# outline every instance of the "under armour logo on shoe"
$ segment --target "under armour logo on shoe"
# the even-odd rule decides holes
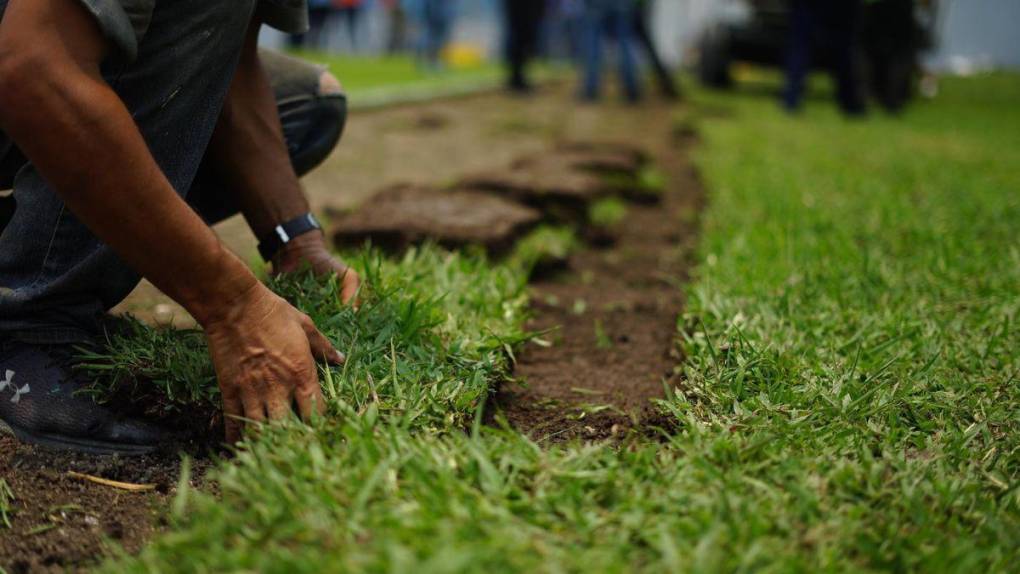
[[[10,387],[14,390],[14,396],[10,399],[12,403],[19,403],[21,396],[30,392],[30,386],[27,384],[19,389],[13,382],[13,378],[16,373],[11,370],[6,370],[5,376],[4,380],[0,380],[0,393]]]

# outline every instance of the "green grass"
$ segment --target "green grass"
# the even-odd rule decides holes
[[[698,160],[710,192],[700,268],[691,291],[686,327],[687,381],[671,404],[685,432],[708,433],[730,450],[725,479],[746,485],[757,494],[734,507],[747,516],[764,517],[782,537],[790,560],[804,568],[1007,571],[1020,555],[1020,335],[1020,111],[1013,103],[1020,94],[1020,78],[996,75],[971,81],[947,80],[940,100],[918,104],[903,118],[875,116],[864,122],[843,121],[827,103],[810,106],[803,117],[787,118],[770,102],[751,97],[729,98],[733,119],[705,121]]]
[[[309,51],[295,53],[305,59],[326,65],[344,87],[353,106],[370,105],[378,101],[386,101],[413,93],[430,94],[464,90],[479,86],[498,86],[502,78],[501,66],[492,62],[482,62],[475,65],[445,68],[441,70],[431,70],[422,66],[409,56],[357,57]]]
[[[684,381],[661,402],[668,423],[661,441],[633,436],[623,443],[542,447],[509,430],[482,426],[474,415],[489,385],[504,375],[509,357],[501,343],[521,340],[521,266],[497,267],[469,256],[453,257],[430,251],[401,262],[380,264],[380,303],[399,309],[422,306],[421,335],[401,331],[398,312],[367,329],[392,329],[371,348],[382,357],[355,358],[363,377],[386,378],[387,345],[400,357],[397,372],[375,390],[339,370],[325,379],[332,414],[307,427],[294,423],[267,429],[215,472],[216,496],[183,486],[172,511],[170,530],[138,555],[105,564],[107,571],[414,572],[876,572],[1009,572],[1020,558],[1020,403],[1017,315],[1020,295],[1020,77],[996,76],[946,82],[941,99],[916,105],[904,117],[845,122],[823,102],[812,102],[802,117],[785,117],[770,100],[753,95],[695,95],[695,106],[708,101],[731,114],[706,114],[697,128],[704,142],[696,156],[710,193],[700,257],[680,330],[685,352]],[[331,336],[344,337],[346,312],[326,303],[312,310]],[[444,383],[438,402],[415,400],[420,393],[434,393],[431,368]],[[314,297],[318,287],[297,283]]]
[[[345,365],[323,370],[323,383],[330,403],[341,410],[363,413],[370,408],[404,427],[443,428],[465,424],[496,381],[506,377],[508,352],[528,335],[521,328],[524,317],[526,271],[515,265],[491,266],[482,255],[449,254],[431,246],[410,251],[401,260],[387,260],[370,251],[360,251],[347,258],[371,287],[364,293],[359,311],[339,304],[336,280],[323,282],[306,273],[270,281],[270,287],[308,314],[331,341],[348,356]],[[95,375],[93,393],[102,398],[116,389],[145,397],[170,409],[219,405],[219,393],[203,335],[199,331],[153,328],[128,319],[125,329],[110,337],[108,348],[83,354],[83,366]],[[130,389],[121,389],[125,381],[132,381]]]
[[[520,269],[529,275],[535,270],[542,270],[564,265],[571,254],[580,248],[580,242],[574,229],[568,226],[556,225],[540,225],[525,236],[519,241],[507,260],[507,264],[515,268]]]
[[[628,211],[626,202],[618,197],[607,197],[594,202],[589,207],[587,217],[588,223],[598,227],[611,228],[620,224],[626,217]]]

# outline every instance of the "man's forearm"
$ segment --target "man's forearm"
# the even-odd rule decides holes
[[[256,279],[235,256],[225,249],[212,232],[174,191],[154,160],[127,109],[99,74],[98,64],[76,60],[81,54],[97,50],[93,21],[78,6],[78,11],[59,15],[65,29],[55,32],[87,38],[82,43],[66,47],[75,57],[61,58],[59,53],[17,54],[6,58],[0,71],[0,123],[76,216],[135,269],[188,309],[201,322],[213,321],[222,302],[231,301],[255,285]],[[16,9],[31,10],[25,2]]]
[[[226,187],[223,191],[234,199],[256,235],[261,236],[270,231],[277,225],[309,211],[309,205],[301,189],[299,181],[291,163],[279,118],[275,98],[267,76],[258,59],[257,43],[259,22],[253,20],[240,61],[225,102],[224,108],[210,144],[209,155],[219,179]]]

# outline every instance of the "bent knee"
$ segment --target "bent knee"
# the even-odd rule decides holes
[[[340,82],[332,73],[327,70],[323,70],[319,75],[318,86],[318,96],[329,96],[344,95],[344,91]]]
[[[338,144],[345,128],[347,116],[347,100],[342,90],[336,88],[340,84],[329,74],[324,72],[324,78],[328,76],[337,86],[328,85],[314,98],[304,101],[298,106],[280,115],[284,122],[284,131],[287,138],[293,166],[299,175],[303,175],[320,164],[328,157]]]

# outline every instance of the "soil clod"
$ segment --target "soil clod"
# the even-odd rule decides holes
[[[525,233],[540,221],[541,215],[533,209],[507,199],[476,191],[462,190],[449,191],[414,185],[398,185],[383,191],[357,210],[339,218],[332,234],[337,245],[356,246],[369,241],[387,251],[399,251],[431,239],[444,247],[456,248],[468,245],[481,245],[494,254],[505,252]]]

